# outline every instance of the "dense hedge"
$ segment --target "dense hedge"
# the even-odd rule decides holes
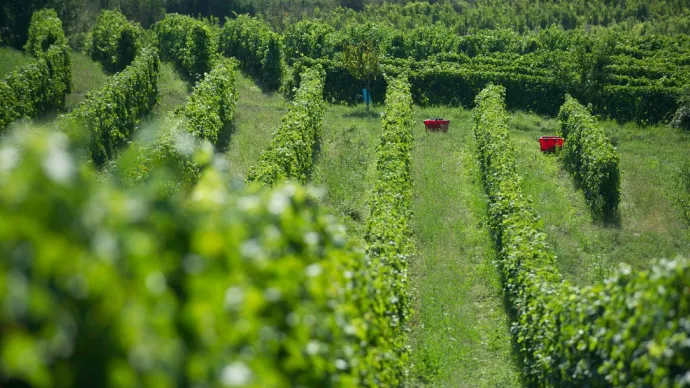
[[[368,298],[369,307],[376,313],[364,317],[370,324],[371,337],[374,342],[367,346],[368,359],[378,360],[376,372],[366,376],[366,385],[379,386],[400,386],[404,381],[404,372],[408,365],[409,350],[407,342],[406,326],[411,314],[408,263],[414,250],[410,227],[412,185],[411,170],[412,127],[412,102],[409,83],[404,76],[389,81],[381,142],[377,150],[376,178],[371,197],[371,212],[367,221],[367,228],[365,237],[367,253],[371,259],[369,266],[371,284],[378,285],[373,295]]]
[[[0,315],[0,365],[2,386],[62,387],[207,386],[359,386],[358,368],[371,368],[378,361],[361,358],[362,322],[358,300],[353,300],[352,268],[364,262],[363,254],[348,243],[344,230],[322,206],[316,190],[291,185],[268,191],[228,192],[228,179],[218,170],[209,168],[190,197],[160,197],[146,187],[123,190],[99,179],[98,175],[69,151],[66,137],[58,133],[32,133],[25,131],[0,147],[9,162],[0,168],[0,253],[6,260],[0,261],[0,301],[5,308]]]
[[[235,19],[227,20],[220,36],[219,49],[222,54],[229,57],[235,57],[240,63],[241,69],[260,82],[266,88],[270,90],[276,90],[281,86],[284,73],[285,73],[281,39],[264,21],[244,15],[240,15]]]
[[[648,47],[637,41],[638,37],[606,31],[593,32],[575,31],[566,33],[558,29],[549,29],[525,36],[506,30],[486,31],[476,35],[462,36],[440,25],[418,27],[407,30],[396,30],[388,26],[372,23],[347,25],[338,31],[323,22],[305,21],[292,25],[285,33],[286,56],[299,67],[320,63],[327,72],[325,95],[328,100],[352,104],[362,99],[359,89],[342,61],[344,43],[357,28],[374,36],[380,47],[383,73],[395,75],[407,71],[410,75],[413,99],[417,104],[473,107],[475,95],[489,82],[506,86],[506,102],[509,109],[519,109],[552,116],[556,115],[566,92],[593,105],[593,112],[620,121],[635,121],[647,124],[668,121],[677,110],[680,91],[690,73],[690,56],[686,43],[678,38],[652,45],[642,53],[635,52],[637,45]],[[385,80],[374,81],[374,87],[385,91]],[[288,93],[295,82],[288,79]],[[383,101],[379,92],[378,102]]]
[[[171,60],[183,69],[187,75],[194,79],[202,79],[205,73],[209,72],[213,65],[213,61],[217,50],[215,41],[210,27],[201,21],[184,15],[174,14],[168,14],[164,19],[156,24],[153,28],[157,37],[163,60]]]
[[[267,150],[262,152],[258,165],[251,167],[247,177],[248,181],[258,181],[269,187],[288,179],[303,183],[307,182],[311,171],[315,149],[320,140],[322,121],[325,110],[323,97],[324,71],[319,67],[306,70],[302,75],[300,86],[288,111],[281,119],[281,126],[274,132],[272,141]]]
[[[300,84],[302,75],[306,70],[315,66],[320,66],[325,70],[324,91],[324,100],[333,103],[338,103],[355,104],[363,102],[362,93],[362,83],[352,76],[342,61],[322,60],[315,60],[310,58],[304,57],[294,63],[292,77],[287,80],[284,88],[288,95],[292,94]],[[386,83],[382,76],[376,79],[371,81],[371,95],[374,103],[383,103],[386,91]]]
[[[127,20],[125,16],[118,11],[108,10],[102,10],[97,19],[94,27],[87,38],[86,49],[92,59],[101,63],[105,69],[111,72],[120,72],[130,64],[142,47],[141,41],[141,36],[142,32],[140,27]]]
[[[342,51],[342,39],[341,34],[336,33],[335,29],[331,26],[323,22],[316,20],[304,20],[290,25],[283,34],[283,50],[286,60],[291,64],[301,57],[316,58],[332,58],[336,52]]]
[[[52,10],[36,11],[29,28],[29,39],[25,48],[36,57],[28,64],[18,68],[7,75],[0,82],[0,129],[19,118],[33,118],[50,111],[64,107],[65,96],[71,91],[71,53],[62,30],[60,21]]]
[[[604,132],[597,124],[596,120],[585,107],[570,96],[566,96],[566,101],[559,111],[560,134],[565,140],[563,149],[565,165],[574,175],[576,180],[582,188],[587,201],[595,218],[604,220],[611,219],[616,216],[620,199],[620,162],[618,154]]]
[[[63,30],[61,21],[54,10],[50,9],[43,9],[33,13],[29,27],[28,35],[28,39],[24,47],[25,51],[36,57],[40,56],[48,50],[53,45],[63,46],[68,44],[67,39]]]
[[[236,65],[230,58],[219,62],[205,78],[197,83],[188,101],[173,117],[169,117],[162,123],[152,139],[137,139],[119,161],[119,169],[122,179],[128,187],[147,179],[153,170],[165,168],[172,179],[164,181],[166,191],[172,191],[184,187],[190,187],[198,180],[202,165],[208,161],[208,155],[204,152],[207,147],[203,147],[204,140],[216,145],[219,135],[233,119],[238,96],[236,88]]]
[[[566,91],[559,82],[542,76],[497,71],[477,65],[466,65],[451,63],[426,62],[419,64],[409,61],[384,61],[382,68],[384,73],[395,75],[403,73],[409,74],[412,96],[415,103],[423,106],[434,105],[444,105],[473,107],[476,94],[490,82],[504,85],[508,91],[507,101],[510,108],[530,111],[555,116],[562,102]],[[324,97],[327,101],[354,104],[361,101],[361,87],[342,62],[333,60],[316,60],[304,58],[295,62],[293,79],[288,81],[286,88],[288,92],[299,82],[300,69],[306,68],[319,64],[326,70],[326,80],[324,88]],[[372,98],[375,103],[380,102],[385,94],[386,80],[380,77],[372,82]]]
[[[89,155],[98,166],[114,157],[119,147],[129,141],[134,130],[143,115],[151,110],[159,98],[158,80],[160,61],[156,49],[143,49],[137,56],[133,63],[123,71],[115,75],[101,88],[88,94],[85,101],[76,106],[69,114],[61,116],[58,120],[58,126],[65,130],[81,130],[81,125],[85,128],[89,141]]]
[[[474,118],[474,129],[483,179],[489,202],[490,227],[499,249],[498,265],[503,278],[505,293],[516,315],[513,331],[523,362],[528,383],[537,386],[687,386],[687,366],[690,361],[687,344],[690,337],[688,322],[690,315],[690,260],[663,261],[648,272],[633,272],[625,267],[603,284],[579,289],[562,280],[555,265],[555,256],[547,245],[537,217],[528,200],[522,193],[516,169],[514,150],[509,139],[508,118],[503,101],[504,88],[492,85],[478,95]]]

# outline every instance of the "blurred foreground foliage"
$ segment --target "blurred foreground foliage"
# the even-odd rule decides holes
[[[0,383],[4,386],[59,387],[282,386],[297,384],[305,386],[354,385],[365,364],[360,346],[366,333],[352,283],[364,261],[364,253],[349,243],[342,227],[319,204],[319,191],[287,184],[270,191],[254,186],[247,189],[231,189],[224,172],[226,167],[222,158],[213,158],[191,193],[162,194],[152,178],[135,187],[120,187],[95,171],[81,147],[71,144],[65,134],[43,129],[21,128],[10,133],[0,146],[0,254],[5,259],[0,262]]]

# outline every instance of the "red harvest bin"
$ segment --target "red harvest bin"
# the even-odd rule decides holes
[[[428,131],[429,130],[447,132],[449,126],[450,120],[448,120],[440,118],[435,118],[437,119],[430,119],[424,120],[424,123]]]
[[[540,147],[542,152],[555,152],[556,147],[561,148],[563,147],[563,138],[556,136],[543,136],[539,138]]]

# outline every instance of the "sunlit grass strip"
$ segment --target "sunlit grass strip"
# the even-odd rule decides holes
[[[555,266],[555,259],[528,199],[522,194],[519,177],[516,172],[514,152],[510,142],[502,87],[490,85],[477,96],[474,129],[485,188],[489,200],[490,226],[499,249],[498,266],[503,277],[505,293],[516,315],[513,331],[525,369],[525,376],[530,384],[541,386],[686,386],[690,380],[687,366],[690,360],[690,260],[663,261],[649,272],[633,273],[626,266],[604,283],[591,287],[577,288],[564,281]]]

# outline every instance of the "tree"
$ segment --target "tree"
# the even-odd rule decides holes
[[[364,27],[355,29],[350,32],[350,42],[346,46],[344,52],[344,57],[345,65],[352,76],[361,82],[365,82],[367,92],[370,96],[371,81],[380,73],[380,50],[379,43],[381,39],[376,28],[367,23]],[[366,102],[367,112],[369,109],[370,97]]]

